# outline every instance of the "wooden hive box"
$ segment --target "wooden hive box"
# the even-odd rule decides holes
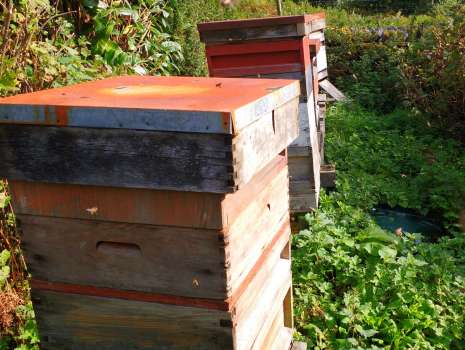
[[[289,252],[288,177],[286,147],[297,135],[298,83],[280,80],[122,77],[0,100],[0,157],[6,166],[0,176],[9,179],[15,209],[23,235],[23,248],[33,277],[31,284],[43,349],[204,349],[260,349],[264,333],[284,343],[292,327]],[[240,87],[245,96],[234,96]]]
[[[204,23],[198,25],[201,38],[206,43],[206,53],[210,76],[219,77],[238,77],[287,78],[298,79],[301,83],[302,96],[299,108],[299,138],[293,142],[289,148],[289,159],[291,211],[295,213],[310,211],[318,206],[320,186],[320,160],[318,133],[319,114],[317,102],[319,87],[319,78],[318,55],[321,50],[322,39],[311,34],[320,33],[325,26],[325,13],[311,15]]]

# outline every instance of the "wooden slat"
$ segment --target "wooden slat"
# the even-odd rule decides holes
[[[297,115],[298,98],[296,98],[281,107],[257,120],[232,140],[230,136],[217,134],[195,134],[106,129],[71,128],[5,125],[0,130],[0,162],[4,165],[0,170],[0,177],[14,180],[85,185],[175,190],[220,193],[233,192],[251,180],[253,176],[290,144],[298,136]]]
[[[332,97],[336,100],[339,101],[344,101],[346,100],[346,96],[340,91],[331,83],[330,84],[329,80],[325,79],[320,82],[320,86]]]
[[[204,350],[233,349],[232,323],[229,313],[221,311],[153,303],[87,296],[38,290],[32,290],[32,296],[41,338],[41,350],[111,350],[120,349],[143,350],[151,350],[155,348],[175,350],[195,349]]]
[[[88,220],[48,218],[19,215],[22,232],[23,247],[30,272],[34,278],[41,280],[110,288],[189,297],[205,298],[225,300],[227,296],[225,266],[226,260],[224,244],[220,244],[219,231],[196,229],[103,222]]]
[[[269,249],[273,245],[273,241],[286,235],[287,230],[290,232],[289,215],[289,203],[287,185],[288,181],[287,176],[275,183],[274,190],[264,198],[257,198],[257,205],[248,210],[241,219],[236,221],[235,225],[231,229],[227,239],[228,244],[227,247],[228,262],[230,267],[227,271],[228,285],[229,289],[234,292],[242,285],[247,278],[247,274],[257,263]]]
[[[287,161],[285,156],[278,155],[244,187],[237,192],[226,195],[194,192],[149,190],[106,187],[52,184],[34,182],[14,181],[9,182],[10,191],[12,196],[15,213],[20,214],[53,217],[70,218],[157,225],[164,225],[224,230],[228,228],[234,221],[253,201],[259,194],[265,192],[271,181],[286,167]]]
[[[292,213],[304,213],[312,211],[318,207],[318,193],[310,193],[295,195],[290,196],[290,208]]]
[[[269,74],[299,72],[305,72],[311,66],[309,40],[307,37],[297,39],[276,41],[272,42],[244,42],[236,44],[224,44],[207,46],[206,51],[209,70],[211,76],[234,77],[261,74]]]
[[[241,41],[252,40],[266,40],[291,37],[299,37],[307,35],[312,32],[324,28],[325,22],[325,16],[323,12],[314,14],[299,16],[274,17],[270,18],[241,20],[202,23],[197,26],[200,33],[201,40],[208,44],[212,43]]]
[[[270,348],[270,350],[288,350],[291,348],[292,342],[292,330],[287,328],[283,328],[277,338],[275,342]]]
[[[282,308],[282,300],[284,300],[285,295],[291,282],[290,265],[290,261],[284,260],[280,260],[278,264],[270,275],[275,277],[269,279],[269,283],[267,287],[262,290],[262,295],[256,302],[254,308],[251,308],[246,320],[242,320],[242,322],[238,323],[235,332],[236,342],[235,349],[240,350],[250,350],[261,326],[270,315],[273,315],[273,311],[270,305],[275,305]]]
[[[256,339],[253,346],[251,350],[269,349],[278,337],[279,336],[284,325],[284,321],[283,310],[279,309],[277,314],[274,318],[271,323],[267,320],[262,327],[260,333]]]
[[[132,130],[71,128],[7,125],[0,127],[0,162],[3,166],[0,170],[0,177],[15,180],[88,185],[212,192],[234,192],[232,169],[231,138],[226,135],[212,134],[196,134],[153,132]]]
[[[292,101],[254,123],[233,139],[233,153],[235,186],[241,187],[251,180],[255,174],[265,167],[267,164],[292,143],[297,137],[299,132],[298,117],[298,97]]]

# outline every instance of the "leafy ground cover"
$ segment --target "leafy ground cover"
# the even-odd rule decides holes
[[[328,158],[339,166],[336,191],[322,196],[320,208],[313,214],[306,214],[307,228],[293,238],[293,264],[296,320],[299,337],[308,342],[310,349],[465,349],[465,234],[460,233],[456,225],[459,208],[463,203],[465,187],[465,167],[463,147],[439,134],[404,111],[399,111],[383,116],[368,112],[354,105],[339,105],[330,109],[327,122],[329,129],[327,140]],[[440,214],[450,233],[435,243],[419,242],[419,236],[409,233],[396,234],[384,231],[370,217],[370,209],[380,203],[416,209],[420,212]]]

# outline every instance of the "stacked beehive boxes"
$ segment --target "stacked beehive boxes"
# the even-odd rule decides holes
[[[300,135],[288,149],[289,159],[291,209],[295,213],[308,211],[318,206],[320,183],[320,167],[321,163],[320,146],[323,142],[324,132],[321,132],[320,111],[318,104],[318,90],[319,80],[324,78],[327,73],[323,30],[325,26],[324,12],[311,15],[294,16],[204,23],[198,25],[201,39],[206,45],[206,52],[210,76],[219,77],[251,77],[296,79],[300,81],[302,93],[299,108]]]
[[[300,91],[298,81],[284,80],[200,78],[120,77],[63,88],[0,99],[0,177],[9,179],[15,209],[22,232],[23,247],[31,274],[32,298],[37,317],[43,350],[188,349],[289,349],[292,335],[292,304],[289,236],[288,174],[286,148],[298,135],[298,102]]]

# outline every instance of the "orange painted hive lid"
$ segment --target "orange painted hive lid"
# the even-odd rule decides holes
[[[299,96],[300,90],[298,81],[290,80],[265,79],[177,77],[122,76],[65,87],[18,95],[0,99],[0,123],[9,124],[31,124],[51,126],[115,128],[167,131],[222,133],[234,134],[261,117]]]

